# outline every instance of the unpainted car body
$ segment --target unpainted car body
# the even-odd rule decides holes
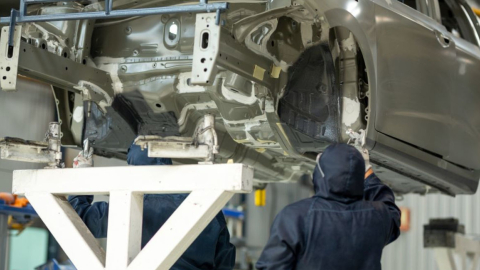
[[[480,92],[476,84],[480,74],[479,23],[467,3],[462,0],[423,0],[400,2],[393,0],[308,0],[238,1],[230,0],[228,11],[222,12],[218,36],[205,40],[198,31],[200,23],[214,32],[214,22],[200,22],[204,18],[192,13],[186,13],[106,20],[89,20],[27,23],[23,25],[18,73],[53,84],[62,126],[64,145],[80,146],[83,139],[90,138],[98,154],[122,156],[137,135],[191,136],[198,121],[208,112],[216,115],[220,149],[215,162],[240,162],[254,166],[257,183],[308,180],[314,165],[314,157],[331,143],[349,141],[347,130],[366,130],[367,144],[376,173],[398,193],[425,193],[437,191],[453,195],[475,193],[480,175]],[[104,2],[79,1],[44,5],[31,5],[29,14],[49,14],[100,11],[104,9]],[[191,1],[165,0],[115,0],[114,9],[144,8],[187,4]],[[219,49],[212,58],[196,64],[194,52],[216,42]],[[213,79],[202,80],[196,75]]]

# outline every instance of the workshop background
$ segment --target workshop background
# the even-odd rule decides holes
[[[438,268],[435,263],[432,250],[423,249],[423,225],[427,224],[430,218],[454,217],[459,219],[460,223],[465,225],[466,234],[480,237],[480,193],[472,196],[459,196],[455,198],[443,195],[407,195],[397,201],[398,205],[404,207],[410,211],[409,230],[403,232],[397,241],[385,248],[382,263],[384,270],[411,269],[433,270]],[[19,91],[10,93],[0,91],[0,137],[18,137],[34,140],[43,140],[48,123],[55,119],[54,101],[50,86],[24,79],[19,79]],[[231,206],[236,207],[242,206],[246,216],[244,224],[243,239],[235,239],[238,249],[237,259],[239,264],[239,269],[248,269],[249,262],[254,262],[259,255],[269,236],[269,228],[276,214],[286,205],[312,195],[310,188],[299,183],[293,184],[276,184],[268,185],[266,192],[266,206],[261,207],[255,206],[253,194],[247,195],[244,203],[238,197],[233,200]],[[66,259],[58,245],[41,223],[37,222],[34,227],[27,228],[19,235],[14,234],[10,237],[9,254],[10,270],[21,270],[32,269],[54,257]],[[40,169],[42,165],[0,160],[0,192],[11,192],[12,171],[23,169]],[[97,166],[118,166],[125,165],[124,161],[96,157],[95,162]],[[472,6],[480,8],[480,0],[471,2]],[[70,151],[66,154],[67,158],[73,158],[74,151]],[[5,3],[12,0],[0,0]],[[25,138],[25,134],[30,135]]]

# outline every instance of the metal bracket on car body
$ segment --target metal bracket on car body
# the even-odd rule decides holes
[[[217,68],[216,64],[218,55],[220,50],[220,46],[221,26],[216,24],[219,14],[220,13],[200,13],[202,14],[197,14],[196,21],[194,45],[194,52],[192,70],[192,83],[196,85],[211,85],[215,76],[217,73]]]
[[[30,141],[17,138],[0,138],[0,159],[36,163],[48,163],[47,168],[52,169],[59,168],[63,168],[64,164],[62,163],[61,140],[60,124],[57,122],[53,122],[49,124],[49,128],[46,134],[45,141],[41,142],[35,141]]]
[[[212,164],[214,160],[214,155],[218,153],[218,137],[215,128],[215,119],[214,115],[208,114],[204,116],[204,120],[198,123],[196,130],[192,137],[164,137],[152,135],[139,136],[135,139],[134,143],[143,149],[148,148],[148,156],[154,158],[168,158],[191,159],[201,159],[205,160],[199,163],[204,164]]]
[[[0,89],[4,91],[16,91],[17,78],[19,61],[19,56],[21,37],[21,26],[15,26],[14,30],[10,31],[11,27],[3,27],[1,31],[0,40]]]

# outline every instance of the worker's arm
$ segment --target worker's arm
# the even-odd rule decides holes
[[[384,203],[388,210],[390,218],[390,233],[386,244],[390,243],[397,239],[400,234],[400,219],[401,213],[400,209],[396,206],[395,201],[395,197],[393,191],[389,187],[382,183],[378,177],[371,170],[370,174],[367,170],[366,178],[364,186],[364,199],[368,201],[378,201]]]
[[[220,233],[216,247],[215,262],[215,269],[220,270],[230,270],[235,267],[235,263],[236,251],[235,246],[230,243],[230,236],[223,213],[219,213],[217,216],[217,219],[220,219],[223,224],[225,225]]]
[[[97,202],[92,204],[93,200],[93,196],[69,196],[68,199],[69,202],[81,218],[85,223],[93,235],[97,238],[103,238],[107,237],[108,217],[108,203],[104,202]]]
[[[304,224],[297,224],[302,221],[294,217],[298,215],[291,215],[288,213],[295,210],[286,208],[279,213],[273,222],[270,233],[270,237],[255,267],[260,270],[288,270],[295,269],[297,258],[296,252],[300,250],[301,240],[304,236],[298,228],[304,228]]]

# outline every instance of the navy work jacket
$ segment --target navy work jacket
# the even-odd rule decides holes
[[[354,147],[344,144],[334,144],[326,149],[316,166],[313,177],[314,185],[316,194],[312,197],[292,204],[283,209],[277,216],[271,228],[271,234],[268,242],[256,266],[260,270],[380,270],[382,251],[385,246],[393,241],[399,236],[400,212],[394,201],[394,195],[391,189],[385,185],[372,173],[364,182],[365,164],[362,155]]]

